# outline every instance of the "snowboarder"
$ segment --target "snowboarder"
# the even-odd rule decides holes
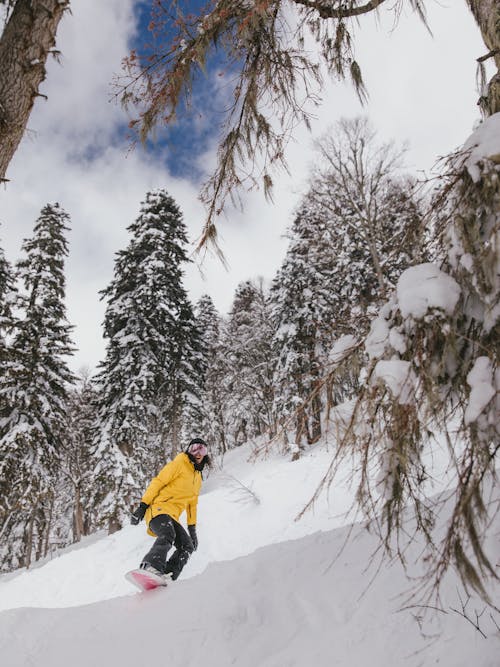
[[[144,556],[140,568],[163,577],[167,574],[173,580],[177,579],[193,551],[197,549],[198,543],[196,528],[198,497],[202,482],[202,471],[206,464],[210,465],[207,444],[200,438],[191,439],[186,452],[178,454],[173,460],[164,466],[157,476],[153,478],[142,498],[139,506],[132,514],[131,523],[136,526],[144,517],[147,523],[147,532],[156,539],[150,551]],[[187,514],[188,533],[178,521],[184,510]],[[173,545],[176,549],[167,561],[167,555]]]

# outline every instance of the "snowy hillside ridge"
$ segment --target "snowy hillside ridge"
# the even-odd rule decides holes
[[[123,574],[136,566],[151,543],[143,525],[129,526],[110,536],[93,536],[42,565],[0,578],[0,656],[7,667],[68,667],[86,667],[90,664],[132,667],[157,660],[160,653],[171,667],[223,667],[227,665],[275,667],[337,666],[406,667],[436,664],[446,667],[496,667],[500,646],[499,619],[485,609],[484,603],[464,593],[455,574],[448,573],[441,589],[440,612],[411,605],[409,598],[426,566],[422,559],[422,545],[417,538],[404,549],[406,566],[380,558],[378,538],[359,525],[346,525],[353,498],[347,481],[348,467],[298,522],[294,520],[316,488],[335,450],[324,441],[293,462],[271,452],[249,464],[250,446],[231,451],[220,469],[207,478],[199,503],[199,545],[178,581],[165,590],[139,595]],[[500,515],[489,527],[487,547],[496,568],[500,567]],[[500,606],[500,585],[495,581],[489,590],[493,603]],[[445,479],[438,467],[446,459],[433,451],[437,478]],[[442,527],[451,507],[451,502],[442,509]],[[411,520],[405,527],[408,535],[414,534]],[[498,503],[496,487],[490,497]],[[479,614],[479,630],[472,626]]]
[[[229,560],[248,554],[268,544],[299,538],[321,530],[328,530],[350,524],[355,520],[351,462],[347,461],[341,465],[332,485],[322,491],[310,510],[297,519],[316,491],[335,453],[334,444],[341,434],[332,428],[327,438],[305,450],[296,462],[290,449],[289,460],[272,450],[256,459],[252,455],[255,450],[249,444],[228,452],[222,468],[216,464],[203,485],[199,503],[198,528],[200,547],[194,554],[182,574],[182,580],[202,573],[210,563]],[[0,576],[0,610],[18,607],[63,607],[80,605],[128,594],[134,589],[121,575],[136,566],[152,543],[143,523],[138,526],[129,526],[109,536],[102,531],[60,551],[51,559],[37,563],[31,568]],[[454,476],[448,468],[448,455],[444,444],[428,448],[426,460],[432,460],[434,473],[432,485],[428,484],[425,490],[427,497],[454,485]],[[351,417],[352,403],[334,408],[339,430]]]
[[[409,604],[405,593],[413,587],[407,578],[421,575],[420,544],[414,542],[406,548],[407,572],[398,561],[390,563],[376,559],[377,539],[362,528],[348,526],[257,549],[253,554],[209,565],[200,575],[171,584],[167,589],[144,594],[130,592],[125,596],[68,609],[13,609],[0,613],[0,650],[3,664],[13,667],[68,667],[86,667],[90,664],[126,667],[157,663],[159,654],[171,667],[224,667],[231,664],[241,667],[325,667],[329,666],[414,667],[438,664],[442,667],[497,667],[500,648],[500,633],[494,617],[484,612],[484,604],[464,594],[454,575],[448,575],[444,583],[439,611]],[[105,584],[113,564],[115,577],[120,578],[124,564],[121,551],[125,540],[106,540],[107,563],[93,561],[95,589]],[[49,580],[55,597],[59,594],[69,564],[62,558],[56,560]],[[491,527],[491,548],[498,548],[499,516]],[[497,601],[500,597],[498,581],[493,592]],[[121,537],[133,535],[131,529],[124,530]],[[479,630],[472,627],[479,617]]]
[[[198,533],[200,544],[182,574],[182,578],[188,578],[200,573],[212,562],[232,559],[249,553],[268,544],[301,537],[319,530],[342,526],[347,522],[346,515],[352,505],[352,494],[347,483],[339,484],[323,495],[302,521],[294,521],[316,489],[333,454],[332,445],[322,442],[293,463],[273,451],[249,464],[252,448],[248,445],[232,450],[225,456],[223,469],[216,466],[203,484],[198,510]],[[63,550],[53,559],[41,566],[0,577],[0,609],[24,606],[63,607],[84,604],[131,593],[133,589],[122,577],[122,573],[136,566],[152,543],[143,523],[138,526],[128,526],[110,536],[90,537],[83,547],[76,545]],[[55,577],[59,582],[56,591],[51,584]]]

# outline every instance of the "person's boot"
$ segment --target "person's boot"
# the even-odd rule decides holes
[[[166,573],[171,573],[172,580],[175,581],[179,576],[181,572],[188,560],[191,552],[185,550],[181,548],[176,550],[166,563],[165,570]]]
[[[144,561],[140,564],[139,568],[152,573],[153,574],[160,576],[164,576],[165,572],[162,571],[158,568],[154,566],[151,563]]]

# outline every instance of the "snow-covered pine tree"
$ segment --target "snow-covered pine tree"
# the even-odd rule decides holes
[[[335,256],[331,249],[331,234],[328,218],[314,202],[304,199],[294,219],[290,233],[290,243],[283,263],[271,287],[275,333],[273,343],[276,365],[274,375],[274,413],[287,441],[289,431],[293,430],[293,442],[299,446],[305,441],[312,444],[321,436],[321,414],[322,404],[320,387],[326,361],[326,354],[332,339],[331,332],[335,316],[335,293],[334,270]]]
[[[227,436],[227,417],[225,413],[224,384],[224,358],[221,341],[223,322],[210,296],[204,294],[197,303],[195,309],[196,325],[200,333],[200,340],[203,365],[203,371],[200,408],[196,425],[196,431],[210,443],[210,449],[213,454],[224,454],[228,449]]]
[[[162,439],[166,446],[165,451],[173,458],[187,443],[192,437],[199,437],[197,430],[198,426],[197,422],[201,409],[200,401],[204,371],[204,364],[201,348],[200,331],[196,324],[194,310],[182,282],[178,283],[172,304],[178,304],[178,318],[171,332],[171,342],[173,346],[173,352],[170,357],[167,369],[165,398],[162,409],[165,415],[162,431]]]
[[[192,308],[182,283],[183,263],[189,261],[186,252],[187,236],[180,209],[164,189],[147,193],[137,220],[127,228],[132,237],[126,249],[117,253],[113,280],[102,293],[107,302],[104,325],[104,335],[108,340],[105,359],[101,364],[96,379],[99,396],[99,430],[94,447],[95,473],[94,503],[99,516],[99,525],[105,525],[112,532],[121,526],[125,515],[140,496],[147,478],[158,469],[168,455],[179,451],[183,412],[190,399],[196,374],[197,336]]]
[[[44,556],[49,549],[54,503],[54,485],[60,467],[66,421],[66,403],[68,387],[75,381],[65,359],[73,352],[70,336],[71,328],[66,319],[64,265],[68,250],[65,234],[69,217],[57,204],[44,206],[35,225],[33,238],[24,241],[22,249],[27,257],[18,263],[18,277],[24,289],[19,298],[19,316],[16,318],[6,371],[0,379],[0,403],[8,408],[0,424],[0,448],[2,455],[0,466],[0,521],[3,547],[0,556],[2,570],[29,565],[32,561]]]
[[[225,361],[224,372],[224,388],[227,419],[231,447],[243,444],[249,439],[267,433],[271,438],[274,433],[274,424],[272,411],[273,397],[273,375],[274,361],[272,349],[273,329],[269,300],[261,280],[257,282],[248,280],[238,284],[222,341]]]

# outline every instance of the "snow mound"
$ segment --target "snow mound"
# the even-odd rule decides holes
[[[495,625],[486,618],[483,624],[484,638],[460,615],[453,612],[452,608],[461,609],[455,580],[452,576],[444,589],[442,611],[425,614],[421,608],[403,609],[405,601],[401,594],[409,585],[401,565],[374,562],[367,570],[367,564],[376,547],[376,538],[358,526],[353,529],[348,545],[344,546],[350,529],[346,527],[266,547],[246,557],[210,565],[202,575],[171,584],[167,588],[70,609],[17,609],[0,613],[0,648],[3,664],[14,667],[32,664],[42,667],[86,667],[90,664],[129,667],[158,663],[159,658],[171,667],[219,667],[229,665],[244,667],[319,667],[363,665],[374,667],[412,667],[434,664],[452,667],[497,667],[499,646]],[[418,545],[413,545],[406,554],[412,574],[419,574]],[[479,608],[477,600],[469,601],[471,615]]]
[[[430,308],[439,308],[448,314],[452,314],[460,295],[460,288],[453,278],[439,269],[434,263],[424,263],[406,269],[401,275],[397,284],[397,297],[400,310],[404,319],[410,315],[419,320],[424,317]]]
[[[4,667],[83,667],[104,665],[134,667],[162,662],[171,667],[308,667],[348,667],[368,664],[372,667],[417,667],[434,664],[446,667],[498,667],[499,619],[484,612],[484,604],[463,594],[456,576],[450,573],[443,584],[441,611],[407,606],[407,592],[423,572],[422,545],[415,540],[405,548],[406,571],[399,562],[374,560],[379,544],[377,537],[360,526],[343,525],[353,494],[340,477],[300,522],[294,520],[319,483],[334,452],[322,443],[294,462],[273,453],[250,464],[248,447],[229,452],[224,469],[209,477],[200,500],[199,547],[178,581],[161,590],[140,594],[124,577],[151,544],[142,527],[129,526],[112,536],[93,536],[39,567],[0,579],[0,656]],[[499,559],[497,538],[500,526],[499,515],[489,528],[491,538],[486,551]],[[459,612],[464,601],[470,618],[480,615],[484,638]],[[491,589],[492,600],[499,605],[500,589],[498,582]],[[415,533],[410,521],[407,527],[409,536]]]
[[[237,558],[268,544],[298,538],[316,531],[341,526],[347,522],[345,514],[351,505],[353,495],[347,484],[338,483],[314,505],[314,509],[301,521],[294,520],[313,494],[333,456],[333,447],[324,444],[312,448],[295,462],[274,452],[253,462],[249,460],[252,450],[247,445],[227,453],[223,470],[215,469],[204,483],[198,509],[198,534],[200,547],[193,555],[182,574],[183,579],[192,577],[204,571],[209,563]],[[145,524],[129,526],[114,534],[93,536],[65,550],[41,566],[0,577],[0,610],[24,606],[65,607],[86,604],[131,593],[135,588],[122,577],[123,573],[136,567],[152,544],[152,538],[145,534]]]

